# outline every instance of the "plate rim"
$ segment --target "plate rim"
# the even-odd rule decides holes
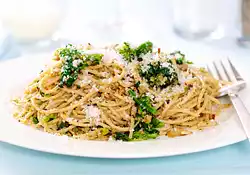
[[[2,141],[0,137],[0,143],[1,142],[15,146],[20,148],[29,150],[36,151],[43,153],[58,155],[68,156],[77,157],[93,158],[112,159],[138,159],[155,158],[168,157],[184,155],[196,153],[202,153],[200,152],[210,151],[228,146],[239,143],[240,142],[244,141],[248,138],[244,137],[246,138],[241,138],[239,139],[226,144],[222,144],[218,146],[212,148],[206,149],[202,149],[190,152],[181,152],[173,154],[169,154],[153,155],[147,155],[123,156],[109,156],[93,155],[79,154],[67,153],[63,153],[59,151],[53,151],[37,148],[36,148],[22,144],[19,144],[12,142],[4,140],[3,139]]]

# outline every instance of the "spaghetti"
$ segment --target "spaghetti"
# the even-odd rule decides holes
[[[164,136],[173,137],[191,134],[196,130],[201,130],[207,127],[216,125],[215,118],[221,111],[223,106],[216,97],[220,89],[218,80],[215,80],[208,72],[201,68],[196,68],[187,61],[182,53],[178,52],[167,54],[158,50],[154,51],[150,42],[146,42],[139,46],[133,48],[127,42],[120,46],[98,50],[91,47],[78,47],[69,45],[56,51],[53,65],[42,71],[39,75],[26,89],[23,97],[13,100],[17,108],[13,116],[22,123],[26,124],[53,134],[71,136],[75,138],[94,140],[108,140],[112,139],[128,141],[153,139],[159,136]]]

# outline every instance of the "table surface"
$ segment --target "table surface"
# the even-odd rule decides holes
[[[174,174],[190,174],[194,175],[199,174],[226,174],[228,175],[235,174],[239,175],[244,174],[250,174],[250,142],[247,140],[236,144],[213,150],[197,153],[185,155],[161,158],[143,159],[128,159],[124,160],[112,159],[103,159],[85,158],[57,155],[30,150],[10,145],[6,143],[0,143],[0,175],[38,175],[40,174],[57,175],[103,174],[145,174],[161,174],[165,173]],[[196,55],[202,57],[204,52],[220,53],[220,55],[230,56],[236,64],[236,67],[240,67],[241,72],[248,82],[250,82],[250,77],[248,77],[248,71],[250,63],[249,57],[250,53],[249,49],[239,47],[236,43],[235,37],[226,37],[220,40],[192,41],[184,40],[176,36],[169,30],[169,26],[159,28],[153,25],[150,29],[145,27],[146,23],[137,24],[135,33],[130,31],[135,29],[134,25],[137,19],[127,21],[122,29],[123,33],[119,39],[137,42],[146,39],[152,40],[161,46],[162,45],[170,50],[176,49],[185,50],[191,53],[196,53]],[[6,58],[16,57],[20,53],[18,47],[13,47],[5,57]],[[247,96],[243,96],[243,100],[250,98]],[[21,50],[21,53],[28,54],[24,51]],[[161,19],[155,19],[159,21]],[[139,30],[143,28],[144,30]],[[112,38],[107,36],[107,38]]]

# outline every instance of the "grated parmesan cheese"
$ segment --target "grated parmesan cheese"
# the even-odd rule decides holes
[[[174,55],[176,59],[182,58],[183,56],[181,54],[177,53]]]
[[[91,105],[90,106],[86,106],[85,108],[86,118],[87,118],[91,121],[89,122],[93,122],[94,121],[96,125],[98,125],[100,121],[100,116],[101,112],[98,108],[98,107]]]
[[[154,95],[149,92],[147,92],[146,95],[147,96],[152,100],[155,98]]]
[[[106,77],[109,75],[107,72],[101,72],[101,74],[100,72],[101,76]]]
[[[87,85],[91,83],[91,80],[89,79],[84,79],[81,81],[81,85]]]
[[[102,62],[107,63],[112,63],[114,61],[116,62],[124,65],[125,63],[121,56],[122,55],[120,55],[117,53],[116,52],[114,49],[94,49],[85,51],[86,53],[95,54],[93,53],[103,54],[102,61]]]
[[[98,89],[95,84],[92,86],[92,90],[97,91],[98,91]]]
[[[113,81],[111,80],[113,79],[110,78],[102,80],[103,83],[111,83]]]
[[[109,141],[114,141],[112,136],[110,136],[108,140]]]
[[[167,62],[165,62],[161,63],[161,65],[162,67],[166,67],[171,68],[170,70],[172,74],[173,70],[170,66],[171,66],[171,64]]]
[[[77,68],[82,62],[83,61],[78,59],[76,60],[75,60],[72,62],[73,66]]]

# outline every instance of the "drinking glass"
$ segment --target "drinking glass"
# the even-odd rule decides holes
[[[107,0],[103,1],[99,0],[83,0],[79,1],[70,1],[71,7],[69,10],[69,13],[65,23],[68,25],[63,26],[63,35],[65,36],[75,43],[86,43],[90,42],[96,46],[101,46],[112,43],[116,43],[120,42],[121,34],[121,26],[122,24],[120,10],[120,0]]]
[[[198,39],[205,38],[209,36],[214,32],[215,32],[218,27],[220,22],[221,10],[220,11],[221,4],[220,0],[174,0],[172,1],[173,5],[173,16],[174,22],[173,20],[174,31],[179,35],[185,38],[194,39]]]
[[[243,46],[247,46],[250,47],[250,0],[242,0],[241,9],[241,37],[239,39],[239,44]]]
[[[30,50],[40,50],[44,47],[49,47],[53,41],[53,36],[57,31],[65,14],[65,2],[67,1],[61,0],[21,0],[23,1],[17,0],[0,0],[0,20],[2,21],[3,25],[9,32],[12,37],[18,42],[20,47],[30,48]]]

